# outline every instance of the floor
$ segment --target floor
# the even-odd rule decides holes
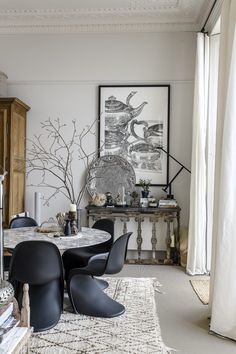
[[[156,277],[162,285],[163,294],[156,293],[157,310],[161,327],[163,340],[167,346],[176,349],[178,354],[236,354],[236,342],[208,334],[209,322],[207,318],[209,314],[207,305],[202,304],[193,290],[189,282],[190,276],[186,275],[182,267],[158,265],[147,266],[143,265],[125,265],[122,271],[118,276],[145,277]]]

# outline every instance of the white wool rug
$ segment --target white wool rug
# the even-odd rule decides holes
[[[155,297],[155,291],[160,284],[154,278],[117,278],[107,278],[109,285],[107,292],[112,298],[122,303],[126,308],[125,313],[121,316],[109,319],[91,317],[72,313],[67,310],[61,316],[59,323],[51,330],[33,334],[31,341],[31,353],[44,354],[83,354],[87,353],[92,354],[116,354],[120,353],[135,354],[164,354],[169,353],[162,340],[159,322],[156,310]]]

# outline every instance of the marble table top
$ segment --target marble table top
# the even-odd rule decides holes
[[[90,246],[102,243],[110,239],[111,235],[107,232],[96,229],[83,227],[81,231],[75,236],[66,236],[54,237],[54,233],[43,233],[35,231],[35,227],[25,227],[23,228],[8,229],[4,230],[4,248],[13,249],[19,243],[23,241],[34,240],[41,240],[48,241],[53,243],[61,250],[65,250],[69,248],[76,248],[81,247]]]

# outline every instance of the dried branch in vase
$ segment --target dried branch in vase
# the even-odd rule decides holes
[[[54,191],[45,200],[45,204],[49,205],[49,201],[59,193],[63,194],[72,204],[79,205],[83,197],[88,181],[82,183],[81,187],[77,190],[78,182],[74,180],[76,173],[73,171],[78,170],[79,164],[86,170],[91,162],[97,157],[97,150],[87,152],[90,145],[86,140],[91,139],[91,135],[95,137],[95,127],[96,121],[79,131],[75,120],[72,121],[72,128],[69,133],[66,131],[67,125],[60,122],[60,119],[53,120],[49,119],[41,123],[42,133],[38,136],[34,135],[34,139],[28,139],[30,145],[27,149],[27,176],[34,171],[39,171],[41,180],[38,184],[30,184],[33,186],[50,188]],[[53,177],[53,184],[50,182]],[[68,138],[68,133],[71,136]],[[45,145],[45,138],[47,142]]]

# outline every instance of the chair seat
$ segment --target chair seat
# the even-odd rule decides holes
[[[77,268],[82,268],[86,266],[89,260],[94,254],[89,248],[83,247],[85,248],[79,248],[69,249],[63,253],[62,257],[65,271],[65,278],[67,278],[69,273],[70,269]]]
[[[125,311],[125,307],[118,302],[112,299],[102,291],[100,287],[94,279],[87,275],[75,274],[72,278],[70,282],[70,297],[73,308],[76,313],[97,317],[110,318],[122,315]]]
[[[98,317],[104,317],[108,318],[118,316],[124,313],[125,309],[123,305],[112,299],[102,291],[107,287],[107,283],[93,277],[97,276],[101,276],[105,274],[116,274],[122,269],[126,257],[128,241],[132,233],[128,233],[119,237],[113,244],[109,252],[101,254],[93,255],[86,249],[71,249],[66,251],[63,255],[63,260],[66,273],[67,273],[66,278],[68,293],[74,310],[77,313]],[[85,254],[86,258],[82,259],[79,258]],[[82,266],[78,266],[79,261],[81,261]]]

